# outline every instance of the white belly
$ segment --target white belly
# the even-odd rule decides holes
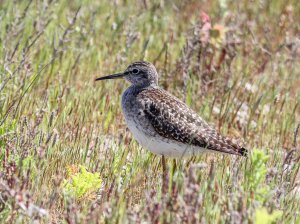
[[[205,152],[207,150],[206,149],[177,142],[160,137],[155,138],[148,135],[146,135],[144,131],[138,129],[136,125],[132,120],[128,120],[126,119],[128,127],[132,133],[134,137],[139,143],[141,146],[151,151],[156,154],[163,155],[170,157],[179,157],[190,156]]]

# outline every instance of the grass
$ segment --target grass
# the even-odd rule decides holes
[[[0,169],[0,221],[10,223],[28,223],[36,220],[43,223],[129,223],[133,222],[166,223],[273,223],[298,223],[300,219],[300,152],[299,148],[300,104],[300,53],[299,36],[300,6],[296,0],[282,1],[179,1],[62,1],[2,1],[0,8],[1,78],[0,87],[0,154],[2,162]],[[154,63],[160,73],[160,85],[184,101],[223,134],[243,139],[250,152],[248,159],[216,154],[204,154],[191,159],[167,160],[168,176],[162,181],[160,158],[139,146],[126,127],[120,107],[120,95],[129,84],[123,81],[93,82],[96,77],[124,70],[128,64],[137,60],[146,60]],[[205,25],[211,25],[210,37],[206,37]],[[73,194],[64,193],[72,188]],[[211,22],[205,20],[207,14]]]

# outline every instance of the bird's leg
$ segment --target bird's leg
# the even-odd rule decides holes
[[[167,179],[166,164],[165,157],[166,156],[162,155],[162,192],[163,194],[167,193],[168,177]]]
[[[166,171],[166,166],[165,157],[166,156],[162,155],[162,170],[164,175]]]
[[[172,178],[173,178],[176,168],[177,168],[176,159],[173,159],[172,173]]]

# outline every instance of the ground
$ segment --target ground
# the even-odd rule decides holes
[[[0,168],[0,223],[26,223],[36,221],[43,223],[185,223],[300,223],[300,217],[300,90],[300,5],[297,0],[285,1],[228,1],[224,0],[202,1],[131,1],[69,1],[2,1],[0,8],[0,65],[0,154],[2,162]],[[120,108],[120,96],[129,84],[122,80],[94,82],[96,77],[125,70],[128,65],[136,60],[147,60],[155,65],[160,75],[160,85],[186,103],[220,132],[241,141],[249,151],[248,158],[219,154],[205,154],[191,158],[167,160],[167,175],[162,179],[161,159],[138,145],[127,128]]]

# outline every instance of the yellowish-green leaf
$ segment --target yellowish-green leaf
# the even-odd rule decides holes
[[[283,212],[279,210],[275,210],[270,214],[267,210],[266,208],[262,207],[263,208],[259,208],[256,210],[255,221],[256,224],[270,224],[274,223],[281,217]]]
[[[68,195],[73,195],[76,197],[75,198],[79,199],[97,191],[100,188],[102,181],[100,178],[100,174],[98,173],[94,173],[88,172],[84,166],[79,166],[79,170],[76,174],[76,169],[68,167],[68,172],[69,178],[65,180],[64,181],[64,192]]]

